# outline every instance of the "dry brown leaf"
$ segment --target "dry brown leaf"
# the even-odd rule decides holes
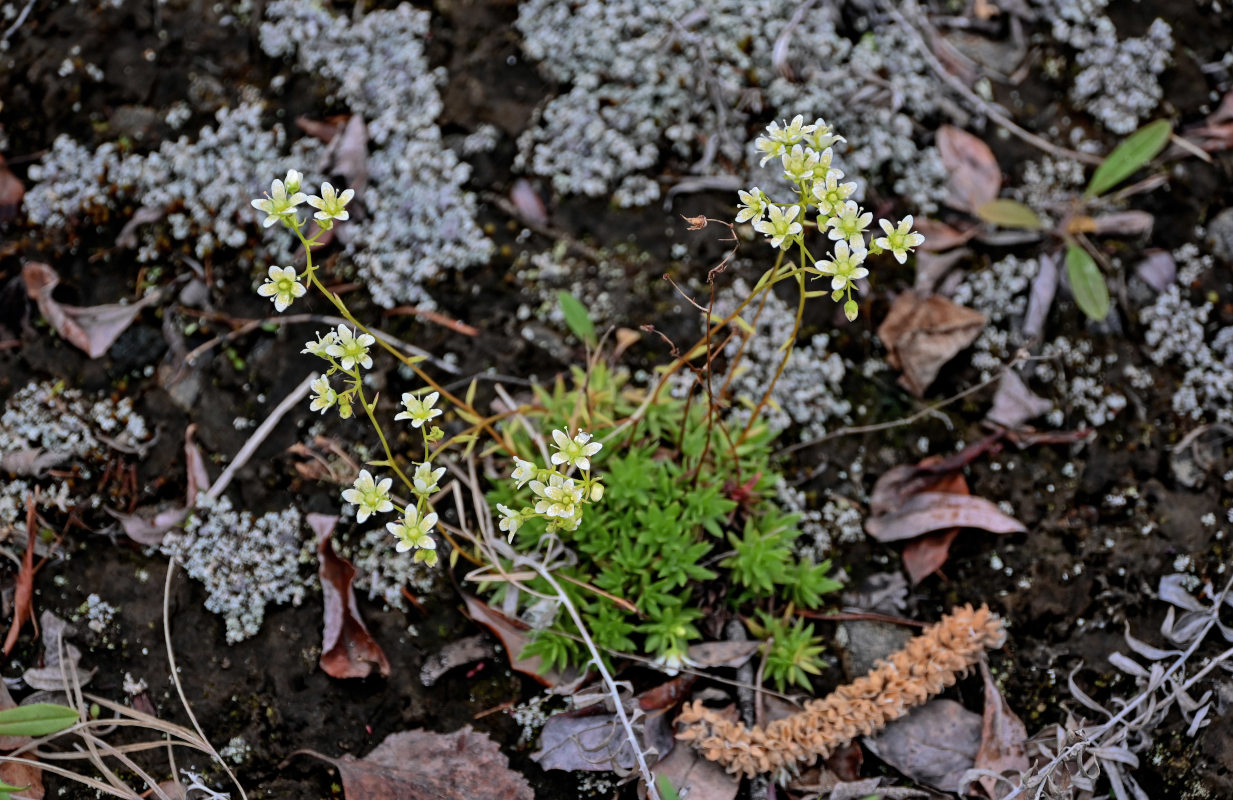
[[[981,529],[996,533],[1022,533],[1027,530],[1020,522],[1002,512],[993,502],[977,497],[930,491],[917,494],[908,499],[901,507],[884,515],[865,520],[865,529],[868,535],[881,542],[897,541],[952,527]]]
[[[950,173],[947,204],[954,208],[972,214],[981,206],[998,198],[1001,186],[1001,175],[1000,168],[989,146],[979,138],[959,128],[944,124],[937,131],[936,142],[944,165]]]
[[[958,262],[971,255],[971,250],[967,248],[956,248],[943,253],[918,252],[916,259],[916,274],[913,289],[922,296],[931,294],[940,281]]]
[[[992,407],[986,416],[989,421],[1010,428],[1020,428],[1029,420],[1048,412],[1053,409],[1053,403],[1034,394],[1014,369],[1007,369],[1002,376],[994,396]]]
[[[1046,254],[1041,255],[1037,272],[1033,279],[1022,329],[1025,339],[1029,341],[1041,339],[1045,323],[1056,293],[1060,278],[1058,254]]]
[[[910,541],[905,545],[902,557],[911,585],[915,585],[942,567],[946,562],[950,547],[959,532],[959,527],[927,534]],[[962,474],[957,472],[939,474],[938,480],[929,487],[931,491],[968,495],[969,489],[966,481]],[[929,457],[925,462],[936,463],[942,460],[937,457]]]
[[[74,630],[65,621],[49,611],[43,611],[40,615],[40,621],[43,649],[42,666],[29,669],[22,674],[22,680],[31,688],[54,692],[64,691],[66,674],[75,672],[78,683],[83,686],[91,681],[96,670],[83,671],[80,666],[81,650],[65,640]],[[24,702],[31,702],[28,696]]]
[[[383,678],[391,673],[389,663],[381,648],[369,633],[359,613],[352,583],[357,572],[351,563],[337,554],[332,546],[331,537],[338,517],[319,514],[309,514],[307,520],[318,539],[319,572],[324,604],[324,626],[322,652],[319,662],[325,673],[336,678],[367,678],[376,666]]]
[[[8,221],[16,216],[20,208],[25,192],[24,185],[8,168],[5,159],[0,154],[0,222]]]
[[[45,796],[45,788],[42,781],[42,770],[37,766],[33,756],[23,755],[19,757],[27,763],[7,762],[0,763],[0,780],[10,785],[22,787],[29,787],[22,791],[11,793],[15,800],[42,800]]]
[[[738,668],[749,661],[762,645],[761,641],[719,641],[693,645],[688,648],[688,658],[698,666],[704,668],[715,667]]]
[[[187,488],[185,505],[159,509],[151,507],[136,509],[132,515],[105,508],[109,514],[119,522],[126,535],[135,542],[147,546],[156,546],[161,544],[167,532],[183,522],[194,505],[198,492],[209,488],[210,482],[203,454],[193,438],[197,427],[195,423],[187,426],[185,433],[185,453],[187,477]]]
[[[160,221],[166,214],[166,209],[141,206],[125,224],[116,238],[116,246],[129,249],[136,249],[139,245],[136,233],[140,226]]]
[[[915,218],[914,229],[926,237],[924,242],[917,249],[918,251],[935,252],[941,252],[964,244],[978,234],[980,227],[974,226],[961,230],[940,221],[924,217]]]
[[[697,680],[697,675],[685,673],[637,695],[638,707],[646,712],[663,710],[675,707],[683,700]]]
[[[14,589],[12,622],[4,643],[3,651],[6,656],[10,655],[17,642],[22,628],[28,620],[33,619],[33,582],[35,570],[33,562],[33,557],[37,525],[37,516],[35,510],[35,496],[31,492],[27,497],[26,521],[27,531],[27,542]]]
[[[550,717],[540,732],[540,749],[530,756],[545,770],[584,771],[615,771],[626,773],[637,768],[636,759],[622,725],[615,713],[586,714],[564,713]]]
[[[420,671],[420,681],[425,686],[432,686],[449,671],[457,667],[492,657],[496,654],[495,645],[489,637],[482,634],[478,634],[449,642],[438,651],[426,657]]]
[[[59,281],[59,276],[48,264],[28,261],[23,267],[22,274],[29,296],[35,300],[44,318],[61,336],[93,358],[101,357],[121,334],[126,330],[143,308],[157,301],[162,293],[154,292],[131,304],[107,304],[90,307],[78,307],[61,304],[53,299],[52,294]]]
[[[1167,250],[1157,249],[1145,251],[1143,260],[1135,267],[1135,274],[1156,292],[1163,292],[1175,281],[1177,273],[1177,265],[1171,254]]]
[[[522,220],[530,224],[540,226],[546,226],[549,221],[548,212],[542,199],[531,183],[524,178],[519,178],[513,184],[509,193],[509,199]]]
[[[887,362],[893,367],[903,370],[900,384],[916,397],[922,397],[944,364],[973,342],[986,324],[985,315],[936,295],[925,298],[909,290],[896,298],[889,313],[878,329],[877,334],[888,350]]]
[[[310,136],[327,145],[331,143],[345,124],[347,115],[337,115],[322,121],[314,120],[304,116],[297,117],[295,121],[296,126]]]
[[[678,746],[673,748],[670,754],[652,767],[652,771],[657,777],[662,776],[667,779],[681,797],[687,797],[691,800],[734,800],[740,787],[740,780],[729,774],[715,762],[703,759],[693,747]]]
[[[534,793],[524,777],[510,769],[507,758],[486,734],[476,732],[467,726],[452,735],[416,730],[391,734],[361,760],[347,754],[336,760],[310,750],[299,751],[333,764],[341,773],[346,800],[530,800],[534,800]]]
[[[541,658],[537,656],[522,658],[521,654],[529,640],[529,626],[498,611],[477,598],[466,593],[461,593],[468,612],[472,619],[486,627],[500,639],[507,652],[512,668],[530,676],[545,686],[552,687],[565,683],[572,683],[578,679],[578,673],[572,668],[562,671],[553,670],[541,672],[543,664]]]
[[[974,767],[998,773],[1009,773],[1020,775],[1028,769],[1029,763],[1025,753],[1026,729],[1023,723],[1011,709],[993,681],[987,665],[982,659],[980,666],[984,687],[984,706],[980,747],[975,757]],[[1010,791],[1010,786],[985,775],[978,780],[990,798],[996,800]]]
[[[964,773],[973,766],[981,741],[982,718],[950,699],[935,699],[909,713],[906,717],[890,723],[878,736],[864,738],[865,745],[879,758],[913,780],[930,785],[947,792],[955,792]]]
[[[29,448],[0,455],[0,472],[7,472],[22,476],[36,477],[40,476],[49,469],[67,460],[70,456],[66,453],[59,453],[47,451],[41,448]]]

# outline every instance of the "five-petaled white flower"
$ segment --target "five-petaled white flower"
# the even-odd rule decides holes
[[[826,124],[822,118],[818,118],[813,125],[813,130],[805,134],[803,140],[806,145],[816,150],[821,151],[831,147],[836,143],[847,141],[841,136],[835,135],[830,126]]]
[[[772,203],[768,208],[769,212],[769,219],[760,220],[754,223],[754,229],[770,237],[772,246],[781,248],[786,250],[791,244],[790,237],[800,234],[803,230],[801,223],[794,221],[800,212],[799,206],[792,206],[784,207]]]
[[[538,473],[538,471],[534,463],[514,456],[515,467],[511,475],[512,480],[514,480],[517,488],[521,489],[527,482],[535,479]]]
[[[521,511],[515,511],[502,504],[496,504],[497,509],[502,515],[499,525],[500,529],[507,532],[511,541],[519,528],[523,522],[523,516]]]
[[[271,192],[263,199],[255,199],[251,201],[253,207],[267,214],[263,223],[263,227],[269,227],[279,220],[289,220],[295,216],[295,207],[309,199],[305,194],[299,191],[297,186],[289,191],[283,180],[273,179],[271,186]],[[292,177],[289,172],[288,178]]]
[[[832,169],[828,174],[825,180],[814,185],[814,192],[815,200],[820,213],[830,215],[838,213],[842,208],[844,203],[857,187],[857,183],[853,182],[839,184],[838,179],[843,175]]]
[[[377,483],[367,469],[362,469],[352,488],[345,490],[342,495],[344,501],[357,505],[357,521],[363,523],[374,513],[383,513],[392,510],[394,506],[389,497],[389,490],[392,484],[392,479],[386,478]]]
[[[387,530],[398,538],[396,552],[406,552],[412,549],[431,550],[435,549],[435,542],[430,534],[438,519],[438,515],[434,512],[430,512],[421,516],[415,505],[407,508],[404,520],[386,524]]]
[[[413,474],[412,482],[414,491],[419,495],[427,496],[439,490],[438,482],[445,472],[447,468],[441,467],[434,470],[430,461],[424,461],[417,468]]]
[[[406,410],[397,414],[395,420],[409,419],[413,427],[419,428],[444,412],[433,407],[439,396],[439,392],[434,391],[422,398],[417,397],[412,393],[403,393],[402,402]]]
[[[323,358],[328,355],[327,351],[329,346],[335,343],[337,339],[337,333],[332,329],[327,331],[324,335],[317,333],[317,340],[311,340],[305,343],[305,348],[300,352],[304,354],[311,354]]]
[[[850,200],[845,202],[835,215],[826,220],[826,225],[829,229],[828,236],[833,241],[846,240],[853,247],[864,247],[864,232],[872,220],[872,213],[866,212],[862,214],[857,204]]]
[[[914,220],[912,215],[908,215],[899,222],[897,229],[884,219],[878,221],[886,235],[875,240],[875,244],[885,250],[890,250],[899,263],[905,263],[907,253],[924,242],[925,238],[921,233],[911,231]]]
[[[368,347],[375,343],[374,337],[368,334],[362,334],[357,337],[351,329],[344,325],[340,324],[337,329],[336,339],[326,347],[325,352],[330,356],[338,359],[343,370],[350,370],[357,364],[366,369],[372,367],[372,360],[368,353]]]
[[[535,512],[550,517],[568,519],[578,516],[583,499],[583,486],[572,479],[566,478],[559,474],[552,474],[547,484],[537,480],[530,483],[531,490],[540,497],[535,506]]]
[[[353,189],[347,189],[339,195],[329,182],[324,182],[321,187],[321,197],[311,196],[307,198],[307,203],[319,210],[313,215],[317,220],[323,222],[330,220],[345,221],[349,219],[349,213],[345,208],[346,204],[352,199],[355,193]]]
[[[766,195],[756,186],[747,191],[739,190],[738,195],[740,206],[735,221],[739,223],[761,218],[766,208]]]
[[[812,180],[820,160],[819,154],[813,150],[807,149],[798,144],[792,147],[789,151],[785,152],[781,158],[785,173],[787,179],[796,183],[801,183],[808,180]]]
[[[867,251],[863,247],[857,248],[849,248],[848,241],[838,240],[835,245],[832,260],[817,263],[818,271],[823,275],[831,276],[831,289],[836,292],[844,290],[854,281],[868,276],[868,270],[861,266],[867,255]]]
[[[265,281],[257,290],[261,296],[270,297],[274,303],[277,312],[281,312],[291,305],[295,298],[302,296],[306,293],[306,289],[297,279],[296,271],[292,266],[285,267],[271,266],[268,271],[268,275]]]
[[[551,453],[551,461],[554,465],[569,464],[585,471],[590,469],[589,457],[594,455],[602,449],[602,444],[598,442],[591,442],[591,435],[580,430],[572,441],[564,430],[554,430],[552,435],[558,452]]]
[[[331,386],[328,379],[324,376],[320,376],[309,385],[315,395],[310,406],[310,411],[320,411],[323,413],[337,403],[338,399],[337,393]]]

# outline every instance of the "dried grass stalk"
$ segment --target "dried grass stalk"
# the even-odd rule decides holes
[[[677,721],[685,725],[676,738],[691,743],[705,758],[722,764],[730,773],[751,776],[761,773],[789,774],[860,736],[871,734],[955,683],[958,677],[979,661],[985,648],[1001,648],[1006,636],[1002,620],[983,605],[977,610],[968,605],[956,609],[877,665],[866,675],[820,699],[807,701],[802,711],[763,727],[748,728],[694,702],[686,705]]]

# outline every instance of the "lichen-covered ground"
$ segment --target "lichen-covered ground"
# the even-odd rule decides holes
[[[231,759],[251,798],[341,797],[337,773],[296,750],[363,755],[390,733],[420,727],[451,733],[467,723],[492,734],[542,799],[613,795],[596,777],[544,771],[532,760],[535,686],[498,655],[423,686],[420,666],[447,643],[476,633],[444,568],[418,568],[385,537],[343,514],[337,547],[357,565],[361,613],[392,664],[389,678],[334,680],[320,670],[322,615],[309,513],[339,513],[338,486],[328,478],[374,452],[361,427],[311,413],[306,401],[284,416],[220,499],[160,544],[134,542],[111,515],[184,503],[188,425],[216,477],[277,405],[315,366],[299,351],[333,310],[317,297],[291,309],[315,317],[259,327],[274,311],[254,290],[268,265],[298,258],[285,231],[264,228],[248,203],[290,168],[364,189],[362,206],[325,253],[325,277],[358,316],[431,355],[426,369],[458,392],[479,374],[483,404],[498,380],[514,391],[553,377],[584,357],[556,305],[560,289],[580,297],[600,326],[653,327],[680,345],[700,330],[699,315],[662,276],[704,298],[707,273],[728,251],[719,225],[691,233],[681,216],[732,219],[737,190],[778,180],[752,148],[753,136],[772,119],[823,117],[849,140],[835,155],[877,217],[929,217],[965,231],[980,224],[956,199],[940,131],[951,125],[984,140],[1001,170],[1001,196],[1029,204],[1052,227],[1073,218],[1096,157],[1149,120],[1170,119],[1179,142],[1126,184],[1139,188],[1081,209],[1095,218],[1135,210],[1089,237],[1104,257],[1113,310],[1103,323],[1087,322],[1063,277],[1035,330],[1024,324],[1062,247],[1059,237],[983,229],[947,252],[874,268],[857,323],[816,305],[771,409],[786,449],[783,469],[795,486],[780,499],[808,521],[802,557],[831,557],[853,584],[900,567],[901,545],[867,539],[860,528],[875,481],[891,467],[955,453],[991,434],[984,422],[1005,364],[1026,348],[1018,373],[1043,404],[1029,421],[1047,440],[1020,448],[1008,437],[965,467],[969,488],[1024,523],[1026,534],[961,533],[941,570],[912,588],[899,614],[933,621],[954,604],[987,602],[1010,623],[1010,645],[991,659],[1002,691],[1031,734],[1081,712],[1066,677],[1101,701],[1135,695],[1136,681],[1109,661],[1131,633],[1164,648],[1161,578],[1206,597],[1225,587],[1233,518],[1233,165],[1233,11],[1214,1],[978,0],[972,3],[578,0],[442,0],[436,4],[91,0],[0,0],[0,405],[0,541],[6,620],[26,542],[26,498],[38,487],[41,528],[33,607],[73,622],[94,693],[118,700],[140,679],[155,713],[185,722],[167,675],[161,620],[167,553],[182,559],[170,596],[180,680],[209,739]],[[1212,692],[1205,725],[1192,732],[1179,711],[1155,726],[1130,773],[1151,798],[1233,795],[1233,687],[1218,668],[1192,694]],[[901,388],[876,330],[896,297],[936,270],[927,287],[985,315],[985,327],[918,399]],[[28,295],[23,268],[46,262],[61,278],[54,299],[82,308],[155,296],[102,356],[93,359],[53,331]],[[755,394],[770,376],[796,300],[785,293],[735,390]],[[720,309],[768,267],[773,251],[749,229],[718,283]],[[28,626],[3,668],[11,692],[27,692],[19,677],[44,657]],[[637,373],[670,360],[665,339],[646,333],[622,358]],[[386,360],[372,370],[372,388],[395,399],[409,379]],[[86,797],[83,790],[48,777],[48,797]],[[1211,642],[1194,653],[1192,673],[1226,646]],[[1049,152],[1006,130],[1006,119],[1043,139]],[[34,449],[60,457],[42,465],[17,457]],[[837,665],[815,683],[824,692],[842,678]],[[349,120],[363,120],[362,139],[341,136]],[[848,431],[910,417],[908,425]]]

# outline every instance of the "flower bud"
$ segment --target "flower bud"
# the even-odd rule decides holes
[[[849,299],[844,305],[844,313],[849,322],[855,321],[858,315],[858,303],[853,299]]]
[[[590,498],[592,502],[599,502],[602,498],[604,494],[605,488],[603,484],[596,482],[592,484],[590,491]]]

